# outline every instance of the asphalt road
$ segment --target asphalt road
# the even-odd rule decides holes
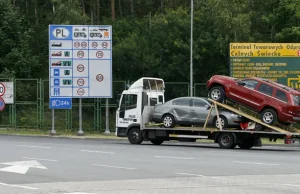
[[[34,137],[0,136],[0,194],[40,194],[44,193],[57,194],[81,194],[98,194],[103,193],[107,194],[132,193],[168,193],[172,194],[181,193],[227,193],[234,194],[249,193],[253,194],[272,193],[299,193],[300,185],[300,147],[277,147],[273,146],[256,149],[246,150],[237,149],[229,150],[220,149],[217,145],[206,144],[168,143],[158,146],[147,143],[140,145],[131,145],[128,141],[96,140],[62,139]]]

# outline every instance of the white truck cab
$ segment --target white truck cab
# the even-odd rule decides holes
[[[131,84],[128,90],[124,90],[121,95],[116,113],[116,136],[121,137],[126,137],[129,130],[133,127],[140,128],[141,124],[142,114],[145,106],[153,106],[153,107],[157,104],[161,104],[165,102],[164,95],[165,87],[164,80],[159,78],[143,77]]]

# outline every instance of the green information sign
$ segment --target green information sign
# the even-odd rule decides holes
[[[300,43],[230,43],[230,76],[237,78],[256,77],[264,78],[279,82],[283,84],[296,89],[300,89]]]

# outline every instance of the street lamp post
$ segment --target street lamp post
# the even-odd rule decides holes
[[[191,35],[190,44],[190,96],[193,96],[193,0],[191,0],[191,24],[189,25],[191,25],[190,29],[191,27],[190,37]]]

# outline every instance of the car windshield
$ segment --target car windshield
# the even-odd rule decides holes
[[[300,106],[300,95],[294,95],[293,98],[294,103],[296,106]]]

